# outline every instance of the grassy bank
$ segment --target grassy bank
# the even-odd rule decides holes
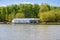
[[[1,24],[8,24],[12,22],[5,22],[7,23],[1,22],[0,23]]]
[[[46,22],[42,22],[37,24],[38,25],[60,25],[60,22],[52,22],[44,23]],[[0,23],[1,24],[11,24],[11,22],[5,22],[7,23],[1,22]],[[34,24],[34,23],[33,22],[33,24]],[[36,23],[35,22],[35,24],[36,24]]]
[[[47,23],[39,23],[42,25],[60,25],[60,22],[49,22]]]

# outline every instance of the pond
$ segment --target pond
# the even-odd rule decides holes
[[[0,40],[60,40],[60,25],[38,25],[26,24],[0,24]]]

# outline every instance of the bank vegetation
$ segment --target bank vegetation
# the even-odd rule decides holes
[[[16,4],[4,7],[5,6],[1,6],[0,9],[0,22],[5,22],[3,21],[11,22],[13,18],[39,18],[40,20],[40,22],[60,22],[60,7],[58,6],[54,6],[43,3],[41,5],[35,4],[20,4],[18,5]]]

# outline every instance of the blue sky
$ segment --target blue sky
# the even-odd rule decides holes
[[[29,3],[33,4],[36,3],[37,4],[46,3],[50,5],[56,6],[60,6],[60,0],[0,0],[0,6],[3,6],[15,4],[25,3]]]

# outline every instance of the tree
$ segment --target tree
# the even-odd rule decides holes
[[[20,4],[19,6],[18,4],[18,13],[22,13],[24,9],[24,4]]]
[[[5,18],[6,11],[5,7],[1,7],[1,12],[0,12],[2,16],[3,21]]]
[[[53,12],[47,11],[49,12],[40,13],[40,21],[47,22],[54,22],[56,18],[55,14]]]
[[[50,6],[49,5],[45,3],[44,5],[43,2],[40,6],[40,12],[45,12],[50,10]]]
[[[38,18],[38,15],[40,8],[38,4],[34,4],[33,7],[34,18]]]
[[[32,4],[25,4],[24,7],[23,13],[24,13],[26,18],[32,18],[33,16],[33,8]]]
[[[16,18],[25,18],[25,15],[22,13],[17,13],[16,16]]]
[[[8,21],[11,22],[14,17],[15,16],[11,14],[13,13],[9,14]]]

